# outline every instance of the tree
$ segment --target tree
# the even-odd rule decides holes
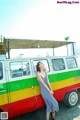
[[[69,40],[70,37],[68,36],[64,38],[66,41]]]

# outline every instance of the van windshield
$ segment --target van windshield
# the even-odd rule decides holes
[[[3,67],[1,61],[0,63],[0,80],[2,80],[3,76]]]

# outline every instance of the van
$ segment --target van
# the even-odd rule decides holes
[[[76,56],[71,56],[57,57],[53,57],[47,56],[49,57],[28,58],[14,59],[6,59],[0,60],[0,112],[8,112],[8,117],[10,118],[22,114],[36,110],[39,108],[45,107],[44,106],[45,104],[43,99],[40,93],[40,89],[36,76],[36,65],[39,61],[43,62],[48,72],[48,76],[50,81],[50,83],[54,92],[54,96],[58,102],[64,100],[65,104],[70,107],[74,107],[77,103],[79,98],[78,92],[80,88],[80,67],[78,59]]]

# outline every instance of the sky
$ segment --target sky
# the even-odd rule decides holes
[[[57,3],[58,1],[61,2],[61,0],[23,0],[0,0],[0,35],[4,36],[7,38],[19,38],[40,39],[57,40],[65,40],[63,39],[67,36],[70,36],[70,40],[73,41],[79,42],[80,37],[79,33],[80,35],[80,0],[79,2],[78,0],[79,4],[64,4],[66,3],[59,4]],[[67,0],[66,2],[68,2]],[[75,0],[74,2],[76,2]]]

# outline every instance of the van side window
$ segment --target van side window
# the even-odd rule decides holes
[[[77,66],[76,59],[73,57],[69,58],[66,58],[67,68],[70,69],[78,67]]]
[[[1,61],[0,64],[0,81],[3,77],[3,67]]]
[[[52,62],[53,70],[56,71],[64,70],[65,68],[65,64],[63,58],[59,58],[57,59],[52,59]]]
[[[10,74],[12,78],[24,76],[29,76],[30,75],[30,71],[29,62],[11,62],[10,65]]]
[[[33,62],[34,72],[36,72],[36,66],[38,62],[42,62],[43,63],[45,67],[47,72],[49,72],[50,71],[49,64],[47,59],[43,59],[45,60],[34,60]]]

